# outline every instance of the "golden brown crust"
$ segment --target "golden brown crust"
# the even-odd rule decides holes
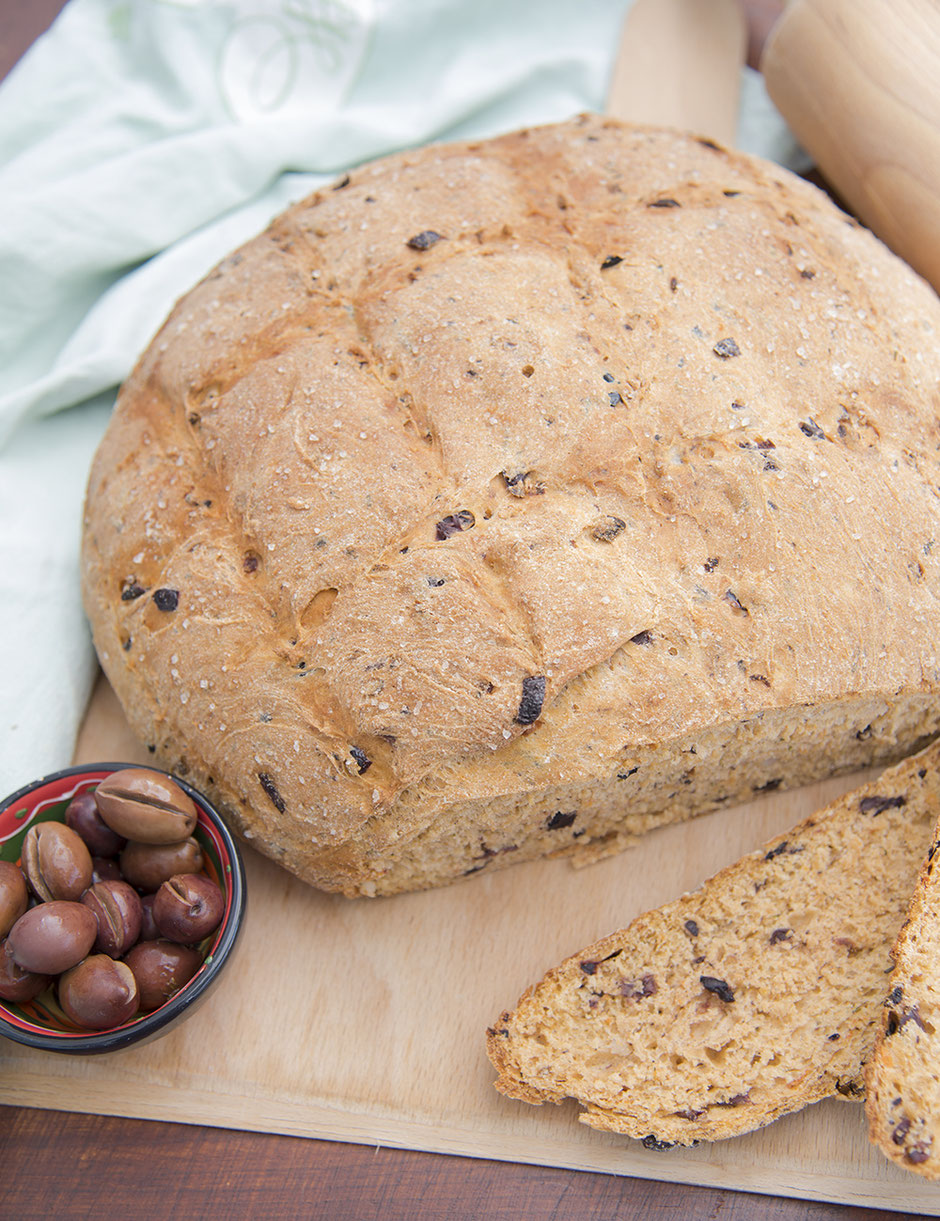
[[[824,709],[838,699],[913,700],[938,690],[937,406],[939,309],[931,290],[812,188],[774,167],[688,137],[591,119],[385,159],[291,208],[180,301],[125,385],[88,482],[83,592],[99,655],[135,729],[162,760],[207,788],[260,848],[316,884],[353,894],[418,887],[514,858],[481,841],[448,855],[446,834],[409,861],[406,844],[447,821],[450,807],[519,801],[521,793],[603,788],[650,747],[759,720],[774,710]],[[860,761],[823,735],[815,773]],[[936,713],[889,744],[895,755],[940,726]],[[578,844],[615,833],[616,823],[598,813]],[[844,727],[850,745],[868,722]]]

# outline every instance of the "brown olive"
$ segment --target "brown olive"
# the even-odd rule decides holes
[[[178,874],[164,882],[156,893],[153,904],[153,918],[163,937],[180,943],[194,943],[200,941],[216,929],[221,921],[224,910],[224,902],[221,890],[211,879],[202,874]]]
[[[93,913],[81,903],[68,901],[50,901],[31,908],[18,920],[11,930],[8,939],[10,952],[16,963],[25,970],[43,974],[58,974],[73,966],[88,954],[94,943],[97,932],[97,922]]]
[[[6,937],[13,925],[27,909],[29,897],[26,881],[20,869],[10,861],[0,861],[0,938]]]
[[[77,833],[63,823],[46,821],[32,825],[24,838],[22,853],[23,868],[30,886],[38,898],[46,902],[53,900],[77,900],[91,882],[92,868],[91,856],[86,845]]]
[[[94,793],[87,789],[74,797],[66,808],[65,815],[65,823],[80,836],[94,857],[115,857],[124,845],[124,838],[116,833],[103,821],[98,810]]]
[[[144,891],[156,891],[160,885],[174,875],[181,873],[197,873],[203,868],[204,860],[202,849],[197,841],[192,837],[176,843],[162,845],[144,844],[130,840],[120,855],[120,867],[125,879]]]
[[[182,987],[192,979],[202,965],[203,959],[197,950],[180,944],[164,940],[138,942],[124,960],[133,972],[138,984],[141,1012],[151,1012],[173,997]]]
[[[196,806],[186,793],[169,777],[149,769],[131,768],[116,771],[98,784],[95,795],[98,810],[106,824],[118,834],[136,842],[162,844],[177,842],[192,834],[198,819]]]
[[[123,956],[136,942],[140,936],[142,913],[141,900],[134,888],[126,882],[117,880],[96,883],[86,891],[80,901],[95,914],[97,925],[97,935],[94,945],[95,950],[115,958]]]
[[[141,928],[139,938],[142,941],[159,940],[161,935],[153,919],[152,908],[155,894],[148,894],[141,897],[142,914]]]
[[[0,999],[10,1002],[23,1003],[32,1000],[47,988],[52,981],[52,976],[26,971],[17,964],[9,951],[8,941],[4,941],[0,947]]]
[[[58,985],[59,1004],[73,1022],[86,1029],[103,1030],[121,1025],[137,1013],[139,1000],[138,986],[134,974],[124,962],[116,961],[105,954],[97,954],[87,958],[61,976]]]
[[[93,866],[91,884],[107,881],[114,881],[123,880],[121,871],[118,862],[112,858],[92,857]]]

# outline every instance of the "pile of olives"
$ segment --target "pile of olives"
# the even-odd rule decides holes
[[[221,924],[225,901],[219,887],[205,874],[202,848],[193,836],[198,816],[194,802],[171,778],[149,769],[131,768],[115,772],[92,789],[77,794],[65,809],[65,822],[45,821],[32,825],[24,838],[20,866],[0,860],[0,999],[20,1003],[33,1000],[54,983],[61,1009],[79,1028],[108,1030],[161,1006],[192,979],[204,961],[198,945]]]

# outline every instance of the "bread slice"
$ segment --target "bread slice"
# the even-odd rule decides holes
[[[874,1053],[866,1069],[866,1106],[870,1138],[892,1161],[927,1178],[940,1180],[940,1037],[936,1028],[940,1025],[940,930],[940,880],[933,874],[940,842],[940,823],[923,862],[906,921],[901,930],[893,952],[895,967],[889,980],[877,1030]]]
[[[500,1073],[495,1087],[507,1096],[535,1104],[574,1098],[586,1109],[579,1118],[593,1127],[620,1132],[659,1149],[738,1135],[830,1095],[863,1097],[862,1069],[871,1051],[891,965],[890,954],[933,831],[940,795],[940,744],[934,744],[714,876],[700,889],[640,918],[555,967],[488,1031],[488,1054]]]

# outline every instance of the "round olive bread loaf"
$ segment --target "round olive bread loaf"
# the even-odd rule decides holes
[[[931,289],[817,190],[779,168],[693,137],[588,117],[482,142],[427,148],[367,165],[288,210],[181,299],[125,384],[90,475],[84,532],[83,593],[100,659],[135,729],[159,761],[208,791],[243,835],[305,880],[352,895],[396,893],[561,850],[587,858],[619,848],[648,827],[839,770],[902,757],[940,731],[940,428],[940,307]]]

